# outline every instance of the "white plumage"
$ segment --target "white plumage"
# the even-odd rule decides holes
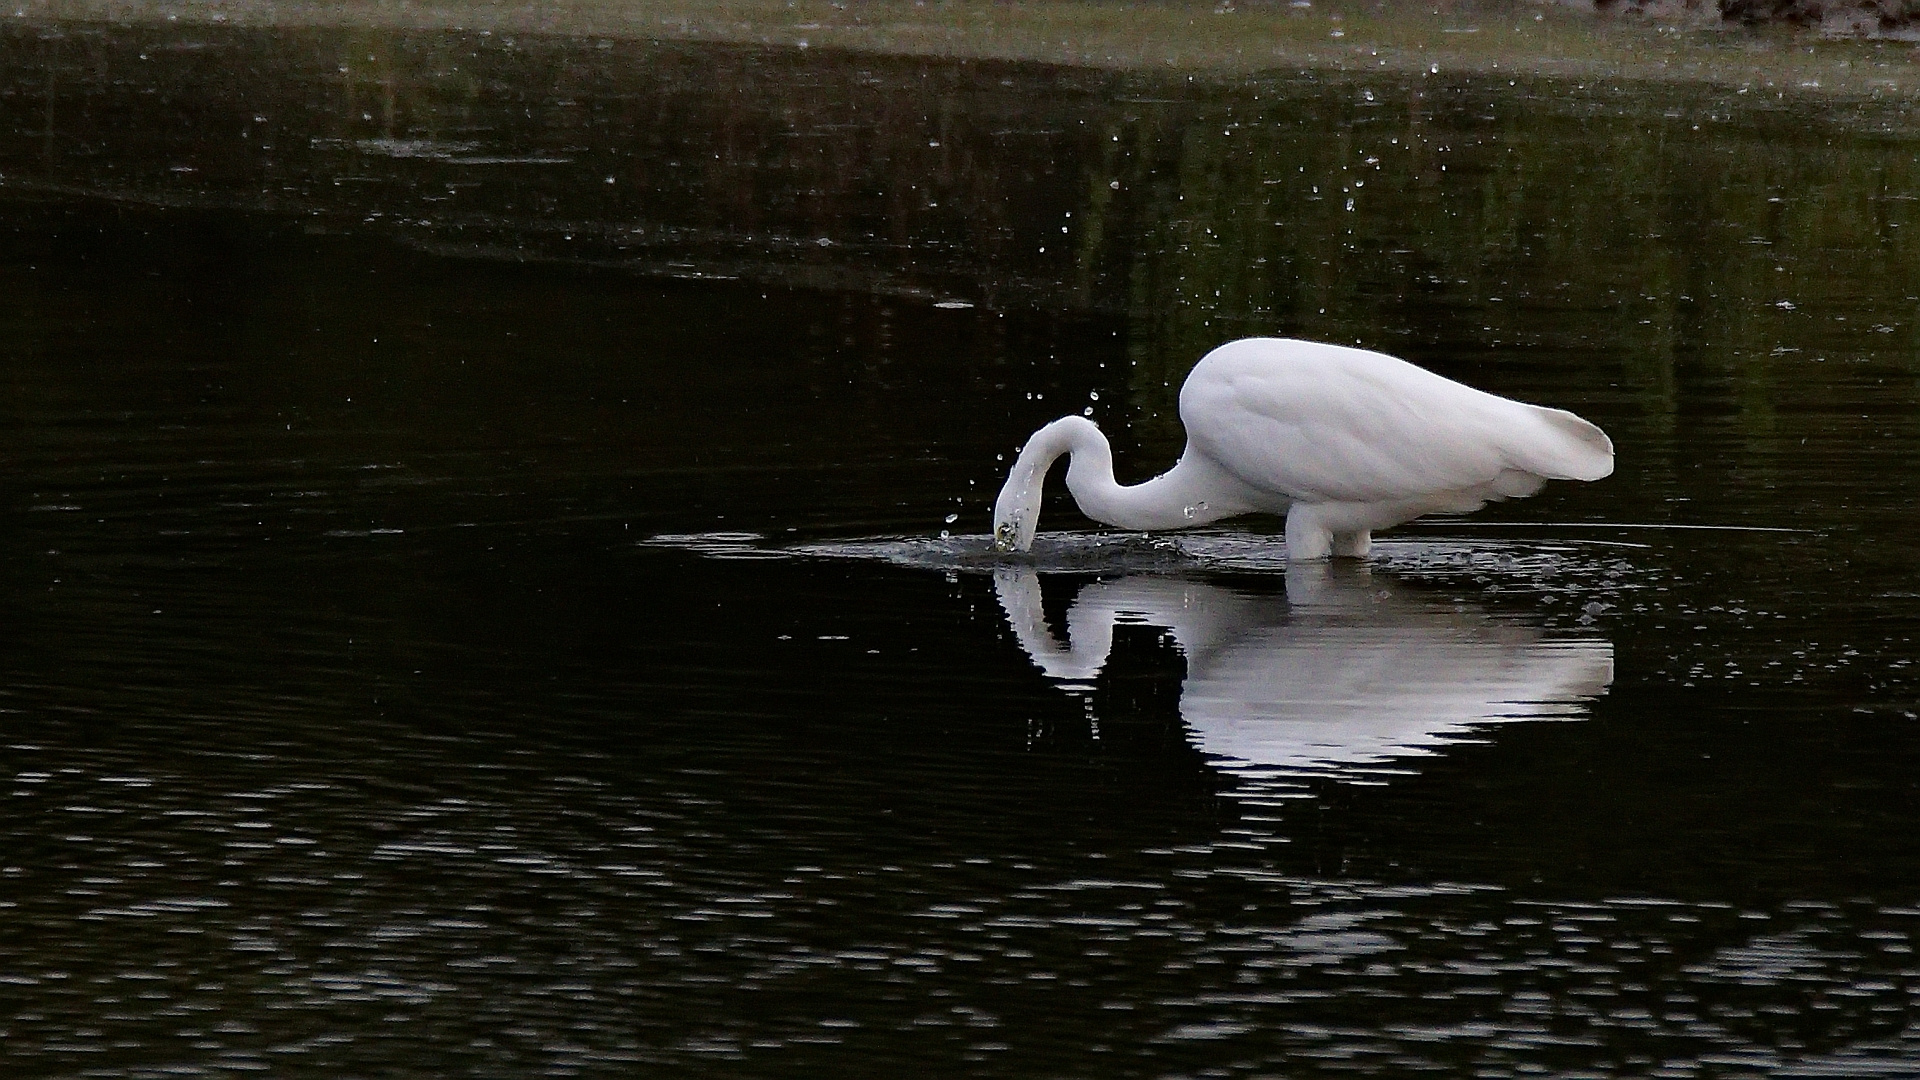
[[[1167,473],[1138,485],[1121,486],[1113,479],[1111,445],[1092,421],[1070,415],[1041,428],[1024,446],[995,505],[994,539],[1001,551],[1029,550],[1036,529],[1042,483],[1053,461],[1070,454],[1066,484],[1083,514],[1122,529],[1152,531],[1188,527],[1256,511],[1286,515],[1287,556],[1294,560],[1366,555],[1373,532],[1430,513],[1465,513],[1494,500],[1532,495],[1549,479],[1598,480],[1613,471],[1613,444],[1599,428],[1569,412],[1528,404],[1479,391],[1385,354],[1350,347],[1288,339],[1250,338],[1220,346],[1197,363],[1180,391],[1180,413],[1189,441],[1178,463]]]

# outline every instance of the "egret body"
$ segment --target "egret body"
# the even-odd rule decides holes
[[[995,504],[994,544],[1001,551],[1027,551],[1033,543],[1045,475],[1059,456],[1069,456],[1066,486],[1085,516],[1121,529],[1153,531],[1190,527],[1256,511],[1286,515],[1286,552],[1291,561],[1368,554],[1372,532],[1431,513],[1466,513],[1490,501],[1534,495],[1548,479],[1598,480],[1613,472],[1613,445],[1601,429],[1569,412],[1528,404],[1473,389],[1396,358],[1363,349],[1289,339],[1249,338],[1222,345],[1201,359],[1180,389],[1179,411],[1189,441],[1177,464],[1164,475],[1124,487],[1114,480],[1110,443],[1092,420],[1067,416],[1040,429],[1026,442]]]

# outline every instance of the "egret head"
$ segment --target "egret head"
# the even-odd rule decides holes
[[[1026,474],[1017,466],[997,498],[994,511],[993,544],[995,551],[1002,553],[1024,552],[1030,549],[1036,529],[1039,506],[1039,478],[1031,475],[1031,469]]]

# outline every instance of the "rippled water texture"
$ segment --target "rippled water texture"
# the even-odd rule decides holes
[[[0,1042],[8,1076],[786,1076],[1855,1075],[1912,1072],[1920,894],[1917,469],[1920,464],[1920,137],[1898,107],[1723,88],[1293,72],[1221,81],[830,53],[471,35],[44,29],[20,22],[0,36]],[[1364,342],[1497,392],[1580,411],[1617,440],[1615,477],[1383,536],[1369,566],[1287,567],[1271,520],[1171,540],[1096,533],[1056,494],[1032,558],[995,560],[981,535],[1011,451],[1040,421],[1089,409],[1134,479],[1174,459],[1178,382],[1207,346],[1253,332]]]

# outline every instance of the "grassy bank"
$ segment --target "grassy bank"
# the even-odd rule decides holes
[[[1920,53],[1909,43],[1823,40],[1806,32],[1694,28],[1601,18],[1560,5],[1520,2],[1468,6],[1312,0],[1310,6],[1276,2],[1222,6],[1211,0],[1118,3],[1059,0],[569,0],[535,3],[392,0],[174,0],[15,0],[12,17],[33,22],[167,22],[214,25],[476,31],[687,40],[843,49],[897,55],[986,58],[1109,68],[1229,75],[1276,69],[1307,69],[1470,72],[1589,79],[1705,82],[1771,92],[1920,97]]]

